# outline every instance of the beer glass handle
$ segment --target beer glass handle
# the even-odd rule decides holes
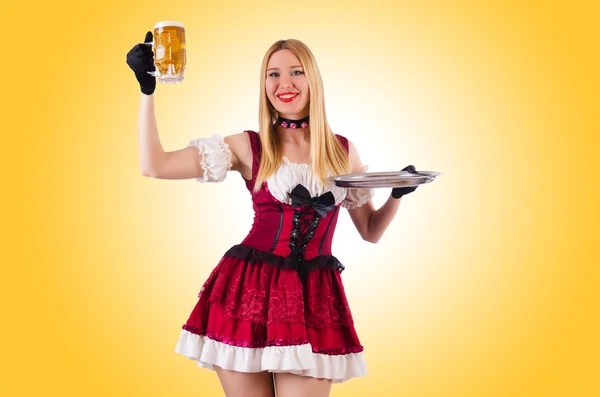
[[[155,77],[160,77],[161,73],[157,70],[154,71],[152,71],[146,72],[149,74]],[[144,43],[142,44],[148,45],[152,47],[154,46],[154,43],[152,42],[148,42],[150,43]]]

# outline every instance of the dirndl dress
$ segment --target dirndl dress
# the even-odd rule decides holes
[[[253,152],[252,180],[244,180],[251,195],[254,212],[254,220],[250,231],[242,241],[227,250],[201,287],[196,304],[181,330],[175,351],[197,362],[198,366],[215,370],[214,366],[241,372],[283,372],[318,378],[325,378],[337,383],[368,374],[362,347],[357,334],[341,277],[344,266],[330,251],[340,208],[354,208],[367,202],[373,195],[373,189],[343,189],[331,184],[324,189],[318,182],[310,165],[293,163],[284,157],[282,166],[266,181],[257,193],[252,192],[261,157],[261,142],[258,132],[247,131]],[[231,152],[221,136],[215,135],[190,141],[188,146],[196,146],[203,155],[204,176],[197,180],[202,183],[223,181],[231,166]],[[340,135],[336,136],[348,153],[348,140]]]

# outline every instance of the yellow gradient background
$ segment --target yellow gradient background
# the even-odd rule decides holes
[[[156,87],[156,109],[161,140],[165,150],[183,149],[189,140],[215,133],[226,135],[257,128],[259,69],[262,56],[273,41],[293,37],[304,41],[315,54],[323,76],[328,117],[333,130],[352,139],[371,171],[400,169],[408,164],[444,174],[403,199],[398,215],[377,245],[362,241],[344,210],[334,240],[334,252],[345,265],[344,280],[370,374],[333,387],[331,396],[474,397],[591,397],[600,395],[598,208],[599,18],[596,2],[439,1],[355,2],[313,1],[293,2],[109,1],[99,2],[22,2],[4,6],[5,57],[2,102],[3,176],[2,356],[0,396],[222,396],[216,374],[173,352],[180,330],[196,301],[200,287],[225,250],[245,237],[252,220],[251,200],[237,173],[221,184],[201,185],[194,181],[153,180],[140,175],[137,136],[139,86],[125,62],[126,54],[158,20],[179,20],[186,24],[188,64],[184,84]],[[384,188],[373,199],[378,208],[390,191]]]

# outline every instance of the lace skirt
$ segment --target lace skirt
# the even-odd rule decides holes
[[[330,379],[335,383],[344,382],[351,378],[366,375],[367,371],[361,344],[355,330],[342,283],[340,270],[324,266],[314,266],[302,279],[297,271],[275,264],[255,249],[244,246],[235,246],[222,258],[200,290],[197,303],[187,321],[183,326],[175,351],[197,362],[200,367],[214,369],[214,365],[227,369],[244,372],[284,372],[313,377]],[[336,262],[324,257],[323,262]]]

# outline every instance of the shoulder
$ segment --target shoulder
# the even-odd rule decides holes
[[[345,149],[348,154],[351,169],[351,173],[363,173],[363,165],[359,155],[356,147],[352,141],[346,137],[342,135],[336,133],[335,135],[340,142],[341,142]]]
[[[348,149],[350,165],[351,169],[351,173],[362,173],[364,167],[362,162],[357,148],[355,144],[350,140],[348,140]]]
[[[248,132],[244,131],[236,134],[228,135],[224,137],[224,142],[227,143],[231,151],[235,154],[241,154],[245,151],[251,149],[250,137]]]
[[[251,130],[246,130],[240,133],[231,135],[227,137],[233,144],[238,146],[242,145],[250,150],[253,150],[260,147],[260,135],[258,132]]]

